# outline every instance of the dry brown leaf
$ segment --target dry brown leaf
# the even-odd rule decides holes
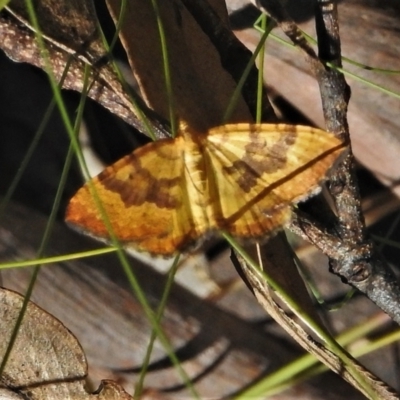
[[[221,124],[224,114],[236,85],[232,77],[222,68],[220,55],[210,39],[202,29],[181,0],[174,0],[169,2],[159,2],[160,13],[165,31],[171,75],[175,116],[184,121],[193,129],[202,132]],[[125,48],[133,71],[138,81],[147,104],[165,119],[169,119],[168,102],[166,90],[163,66],[163,57],[158,29],[154,10],[151,2],[139,0],[130,0],[127,5],[120,36],[121,40]],[[229,118],[229,122],[250,122],[252,117],[244,101],[240,98],[232,116]],[[120,7],[120,0],[108,0],[107,3],[114,20],[117,21]]]
[[[95,8],[92,0],[77,0],[73,1],[57,0],[43,0],[35,2],[35,11],[43,34],[48,40],[69,53],[93,61],[98,60],[106,55],[106,51],[103,45],[98,29]],[[33,29],[26,6],[25,0],[11,0],[6,7],[12,14],[27,26]]]
[[[28,400],[51,399],[82,399],[122,400],[130,398],[120,386],[113,382],[105,381],[96,395],[89,394],[85,389],[85,380],[87,373],[87,365],[85,356],[79,342],[65,326],[55,318],[33,303],[29,302],[18,330],[2,374],[0,381],[4,389],[0,396],[11,399],[17,394]],[[5,289],[0,289],[0,338],[0,357],[2,361],[7,353],[12,336],[23,305],[23,297],[15,292]]]

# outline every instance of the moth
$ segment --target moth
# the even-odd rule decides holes
[[[107,168],[80,189],[70,201],[66,214],[66,221],[75,228],[99,239],[108,240],[110,227],[117,238],[126,245],[155,255],[168,256],[189,250],[210,235],[223,231],[240,240],[265,238],[272,234],[290,219],[292,205],[306,198],[315,191],[329,169],[343,152],[345,145],[331,133],[312,127],[281,124],[256,124],[240,123],[220,126],[205,132],[193,132],[183,127],[175,138],[158,140],[139,148]]]

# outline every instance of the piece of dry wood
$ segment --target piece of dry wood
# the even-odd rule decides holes
[[[82,345],[88,359],[90,371],[94,379],[103,378],[118,379],[130,389],[139,372],[148,343],[151,327],[135,297],[131,295],[129,286],[114,255],[110,255],[42,266],[33,294],[33,300],[62,321],[76,336]],[[222,311],[210,303],[204,302],[175,284],[170,296],[162,325],[184,365],[195,380],[195,388],[201,396],[227,396],[242,388],[291,359],[296,352],[278,341],[272,336],[261,332],[256,325],[252,325]],[[21,206],[9,205],[8,211],[1,221],[0,240],[0,256],[1,262],[34,258],[47,219]],[[146,387],[162,390],[175,388],[174,393],[183,396],[186,392],[160,344],[156,344],[149,371],[146,377]],[[50,256],[96,248],[97,244],[83,238],[63,226],[57,224],[52,235]],[[132,268],[151,304],[157,306],[167,278],[136,260],[131,259]],[[28,267],[2,271],[3,284],[22,293],[26,290],[32,272]],[[337,388],[336,399],[344,398],[339,393],[352,393],[355,400],[358,394],[348,387],[344,390],[340,378],[329,376],[336,383],[328,385]],[[313,384],[303,384],[302,390],[315,393],[308,398],[318,399],[322,394]]]

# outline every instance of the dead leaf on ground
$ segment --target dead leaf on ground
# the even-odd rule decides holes
[[[114,382],[104,380],[97,394],[90,394],[85,389],[85,380],[87,373],[87,365],[85,356],[79,343],[70,331],[55,318],[33,303],[29,302],[11,349],[1,377],[1,383],[3,390],[0,394],[1,398],[22,398],[31,400],[48,399],[71,399],[126,400],[131,398],[121,387]],[[5,289],[0,289],[0,338],[0,359],[4,360],[23,305],[23,297],[15,292]],[[22,397],[15,397],[17,393]]]

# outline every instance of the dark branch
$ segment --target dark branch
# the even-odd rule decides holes
[[[331,270],[345,281],[362,292],[397,322],[400,323],[400,287],[389,267],[377,251],[374,245],[367,237],[364,220],[361,209],[361,201],[354,166],[354,159],[350,145],[349,153],[332,173],[328,187],[335,205],[337,216],[333,229],[329,231],[297,210],[291,226],[292,230],[307,240],[311,242],[330,258]],[[336,1],[328,0],[318,0],[316,8],[316,23],[319,58],[303,37],[301,32],[285,11],[283,3],[278,0],[254,0],[253,2],[262,10],[272,16],[287,35],[303,52],[319,84],[327,130],[333,132],[347,142],[349,142],[349,133],[347,119],[347,108],[350,97],[350,89],[343,76],[335,67],[341,67],[341,54],[337,7]]]

